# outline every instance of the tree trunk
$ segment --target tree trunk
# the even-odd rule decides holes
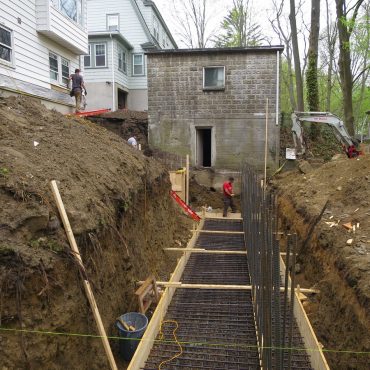
[[[330,112],[331,110],[331,101],[332,85],[332,81],[334,61],[335,49],[337,32],[337,28],[332,26],[329,15],[329,5],[328,0],[326,0],[326,14],[327,38],[328,56],[329,56],[327,76],[326,87],[326,96],[325,111]]]
[[[317,69],[318,59],[318,45],[320,26],[320,0],[311,0],[311,22],[309,42],[308,59],[308,66],[306,74],[307,98],[308,107],[309,111],[319,111],[319,100],[318,77]]]
[[[318,76],[317,66],[318,62],[318,45],[320,26],[320,0],[311,0],[311,23],[309,40],[308,59],[308,66],[306,74],[307,100],[308,106],[308,110],[312,112],[319,111],[319,99]],[[320,125],[311,124],[310,134],[311,138],[315,140],[319,137],[320,133]]]
[[[304,111],[303,85],[301,70],[299,51],[296,20],[295,4],[295,0],[290,0],[290,13],[289,17],[291,26],[292,36],[292,44],[294,63],[296,82],[297,106],[297,111]]]
[[[352,17],[350,22],[347,21],[347,15],[345,10],[346,6],[345,0],[336,0],[337,23],[339,40],[339,59],[338,64],[341,83],[341,87],[343,98],[344,122],[350,135],[355,135],[354,125],[353,106],[352,98],[353,78],[351,68],[350,38],[353,27],[359,8],[363,1],[364,0],[358,0],[355,6],[354,14]]]

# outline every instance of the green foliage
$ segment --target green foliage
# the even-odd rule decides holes
[[[8,256],[14,254],[15,254],[14,250],[10,247],[6,245],[2,244],[1,246],[0,244],[0,256]]]
[[[317,64],[315,60],[315,56],[309,56],[308,65],[306,75],[306,92],[308,107],[309,111],[319,111],[319,96],[318,81]]]
[[[37,239],[29,241],[28,245],[33,248],[41,248],[49,250],[57,253],[63,251],[64,249],[63,245],[60,244],[54,240],[43,237]]]
[[[0,177],[6,177],[9,173],[10,172],[8,168],[2,167],[0,167]]]

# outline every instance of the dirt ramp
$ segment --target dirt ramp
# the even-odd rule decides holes
[[[370,156],[357,159],[340,159],[329,162],[317,169],[312,169],[305,174],[296,172],[284,175],[273,183],[279,194],[280,216],[283,228],[297,231],[300,240],[300,244],[296,269],[299,273],[297,277],[302,286],[315,286],[321,293],[304,304],[320,342],[329,350],[325,354],[332,369],[368,369],[370,345],[368,333],[370,329],[370,175]],[[327,201],[328,202],[321,218],[319,217]]]
[[[0,327],[6,329],[0,331],[0,363],[4,369],[104,369],[108,367],[100,339],[94,338],[97,331],[79,276],[79,271],[73,261],[49,185],[51,179],[56,179],[82,255],[108,335],[117,335],[113,323],[120,314],[136,309],[135,282],[146,278],[151,272],[162,279],[174,268],[175,260],[163,252],[163,247],[172,247],[188,237],[189,224],[168,195],[170,188],[169,175],[160,164],[130,147],[118,136],[86,120],[70,118],[48,110],[35,100],[20,98],[0,99]],[[116,341],[111,342],[116,359],[118,345]]]

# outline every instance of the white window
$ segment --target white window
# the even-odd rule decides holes
[[[217,90],[224,89],[225,87],[225,67],[223,66],[221,67],[204,67],[203,70],[203,89],[208,90]]]
[[[82,24],[82,1],[84,0],[52,0],[52,5],[56,8],[63,14],[74,21],[80,24]]]
[[[0,27],[0,61],[3,61],[11,63],[13,62],[13,53],[12,32],[8,29],[1,26]]]
[[[127,65],[126,52],[121,49],[119,49],[118,52],[118,69],[127,74]]]
[[[84,55],[84,67],[91,67],[91,52],[92,48],[90,43],[88,46],[88,55]]]
[[[153,20],[153,26],[154,36],[157,41],[159,41],[159,23],[157,19],[155,17]]]
[[[117,14],[107,14],[107,30],[110,31],[114,31],[119,30],[119,15]]]
[[[65,58],[64,58],[53,52],[49,52],[49,64],[50,78],[53,84],[54,83],[62,85],[67,86],[68,86],[69,79],[70,73],[70,61]]]
[[[88,54],[84,56],[84,64],[85,68],[102,68],[107,66],[107,47],[106,43],[90,43],[88,49]]]
[[[66,85],[68,85],[70,73],[69,62],[67,59],[63,58],[61,58],[61,62],[62,76],[62,83]]]
[[[133,54],[133,76],[140,76],[144,75],[144,54]]]
[[[95,67],[105,67],[106,65],[106,44],[95,44]]]
[[[51,52],[49,52],[49,58],[50,76],[51,80],[56,81],[58,82],[59,78],[59,71],[58,60],[58,56],[55,54]]]

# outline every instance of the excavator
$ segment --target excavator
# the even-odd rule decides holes
[[[297,155],[303,155],[306,149],[306,147],[301,122],[310,122],[314,123],[325,124],[332,128],[335,136],[342,144],[342,146],[349,158],[355,158],[362,154],[358,147],[359,142],[350,136],[342,120],[337,116],[328,112],[294,112],[291,117],[292,119],[292,130],[294,143]]]

